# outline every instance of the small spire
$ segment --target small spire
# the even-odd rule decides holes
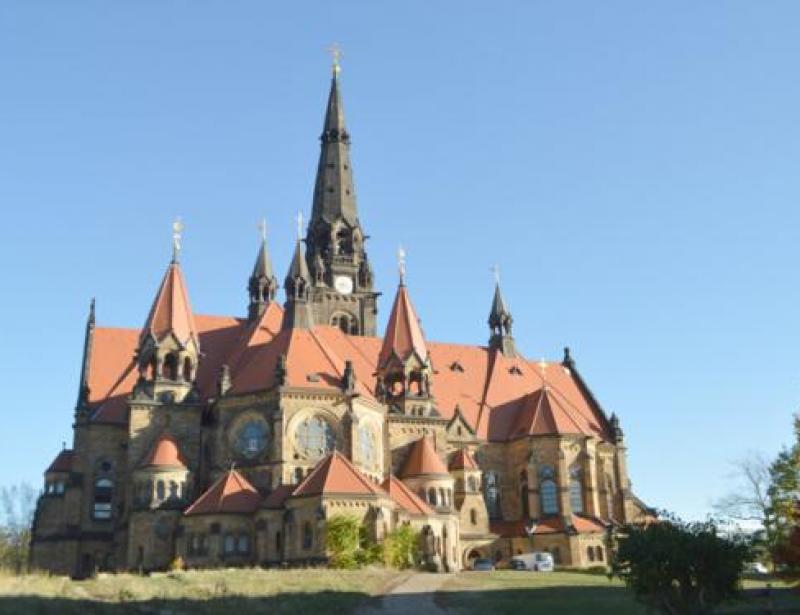
[[[517,354],[512,335],[512,331],[513,319],[502,295],[499,278],[499,266],[496,265],[491,268],[493,274],[495,285],[495,291],[489,316],[487,321],[490,328],[491,334],[489,344],[490,348],[499,349],[505,356],[513,356]]]
[[[181,247],[182,234],[185,227],[179,216],[172,224],[173,240],[172,263],[175,264],[179,262]]]
[[[258,226],[261,242],[260,247],[254,267],[248,282],[248,288],[250,300],[248,311],[248,319],[252,321],[261,316],[270,302],[274,299],[278,286],[278,281],[274,275],[266,239],[267,221],[263,218]]]
[[[96,304],[94,296],[90,301],[90,306],[86,324],[82,363],[76,411],[87,408],[90,394],[89,377],[96,319],[96,313],[95,308]]]
[[[297,231],[297,237],[298,241],[302,240],[303,228],[303,216],[301,211],[298,211],[296,218]]]
[[[397,258],[399,277],[399,286],[405,286],[406,268],[406,252],[402,245],[399,245],[397,252]]]
[[[574,368],[575,364],[573,357],[571,356],[571,352],[569,347],[564,347],[564,355],[562,361],[563,366],[570,369]]]

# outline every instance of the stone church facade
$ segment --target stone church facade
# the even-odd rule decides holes
[[[34,566],[60,574],[85,575],[97,570],[158,570],[179,556],[191,567],[325,563],[325,521],[336,514],[357,515],[377,542],[400,524],[417,528],[426,565],[439,570],[462,570],[478,555],[504,561],[516,553],[548,549],[559,564],[582,567],[606,563],[606,536],[620,523],[646,519],[651,513],[632,493],[628,476],[625,441],[617,417],[607,416],[581,377],[567,349],[561,362],[529,361],[518,353],[512,335],[512,316],[497,285],[490,307],[488,345],[478,346],[431,342],[425,337],[402,273],[385,332],[377,333],[377,294],[357,209],[350,155],[336,66],[326,109],[312,210],[304,241],[298,239],[284,283],[285,303],[278,304],[278,284],[264,237],[247,287],[249,300],[246,317],[202,315],[193,311],[176,247],[142,329],[97,326],[93,302],[86,330],[72,448],[62,450],[45,472],[45,486],[36,509],[31,550]]]

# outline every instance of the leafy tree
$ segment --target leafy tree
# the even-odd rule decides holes
[[[639,601],[664,613],[687,615],[710,613],[717,605],[736,596],[739,589],[740,576],[751,553],[749,545],[744,542],[722,538],[715,522],[685,523],[676,518],[667,517],[662,521],[646,525],[629,525],[622,528],[610,574],[623,579]]]
[[[420,560],[419,533],[415,531],[408,525],[400,525],[388,534],[384,542],[384,551],[385,563],[390,566],[399,569],[404,569],[417,566]]]
[[[0,488],[0,567],[13,571],[19,574],[27,569],[29,562],[29,555],[31,531],[31,526],[36,503],[36,491],[28,484],[22,483],[14,486]]]
[[[792,567],[795,571],[800,570],[800,415],[796,415],[794,421],[795,442],[791,448],[784,449],[770,467],[771,483],[768,492],[771,510],[774,520],[773,556],[775,561]]]

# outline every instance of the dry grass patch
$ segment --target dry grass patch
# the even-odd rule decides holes
[[[0,574],[0,613],[73,613],[77,614],[115,612],[145,613],[149,612],[192,613],[232,612],[238,615],[266,611],[278,613],[309,612],[348,612],[371,597],[382,593],[385,587],[395,582],[400,573],[380,568],[367,568],[355,571],[343,571],[323,569],[268,570],[254,569],[237,569],[159,573],[143,576],[127,574],[103,575],[84,581],[73,581],[67,578],[38,574],[18,576]]]

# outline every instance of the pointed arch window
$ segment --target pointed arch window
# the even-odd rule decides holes
[[[570,504],[571,512],[577,514],[583,513],[584,509],[582,472],[579,466],[575,465],[570,468],[570,480],[569,484]]]
[[[539,480],[540,502],[541,511],[543,515],[550,515],[559,513],[557,492],[557,488],[555,480],[555,471],[553,467],[548,465],[543,465],[539,471]]]
[[[493,519],[500,518],[500,497],[499,478],[497,472],[490,471],[485,474],[484,485],[484,498],[489,516]]]

